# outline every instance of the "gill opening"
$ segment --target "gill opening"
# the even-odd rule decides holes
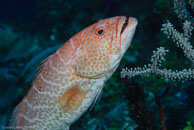
[[[111,38],[111,42],[109,51],[110,55],[112,52],[112,48],[113,40],[113,36],[114,32],[113,31]]]
[[[116,43],[116,48],[117,46],[118,53],[120,53],[121,45],[121,36],[120,34],[120,39],[119,36],[119,32],[118,34],[119,30],[119,21],[121,18],[120,16],[117,21],[116,28],[116,39],[118,39],[119,38],[119,40],[115,40],[119,42],[120,43]]]

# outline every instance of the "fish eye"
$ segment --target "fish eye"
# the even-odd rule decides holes
[[[99,36],[102,36],[104,33],[104,28],[102,27],[100,27],[96,29],[95,34]]]

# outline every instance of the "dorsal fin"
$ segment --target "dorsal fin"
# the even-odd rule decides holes
[[[12,115],[11,113],[11,118],[10,118],[8,126],[13,128],[13,130],[16,130],[17,126],[18,115],[19,107],[20,109],[20,104],[18,104],[13,111]]]
[[[35,76],[33,77],[35,77],[40,73],[42,69],[49,61],[50,56],[46,58],[42,61],[41,61],[39,66],[35,71]]]

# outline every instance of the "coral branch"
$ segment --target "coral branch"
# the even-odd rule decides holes
[[[164,61],[165,60],[164,57],[168,51],[169,50],[166,50],[162,47],[158,48],[157,47],[157,51],[153,51],[153,56],[151,58],[152,66],[151,64],[151,69],[154,73],[155,72],[157,68],[161,66],[163,60]]]
[[[137,125],[137,128],[134,129],[138,130],[157,130],[157,123],[154,117],[154,111],[152,111],[151,107],[146,104],[146,98],[147,96],[144,91],[143,87],[138,84],[139,83],[129,82],[125,82],[125,86],[126,86],[123,91],[128,101],[129,102],[127,102],[130,109],[129,113],[129,117],[133,120],[134,120]]]
[[[181,20],[185,20],[183,21],[187,20],[191,22],[192,26],[194,26],[194,18],[191,14],[186,8],[186,4],[184,0],[174,0],[174,8],[175,12]],[[193,7],[194,3],[193,5],[194,2],[191,2],[191,0],[190,1],[190,3],[193,10],[194,8],[193,9],[194,5]]]
[[[177,70],[173,71],[169,69],[170,70],[165,69],[161,70],[163,69],[157,69],[156,71],[156,75],[157,74],[163,77],[173,80],[180,80],[178,81],[182,80],[186,80],[190,79],[189,80],[193,78],[194,78],[194,69],[184,69],[180,71]]]
[[[133,69],[131,68],[132,69],[125,68],[127,69],[122,69],[121,74],[121,78],[126,78],[124,77],[128,76],[128,78],[132,78],[132,77],[140,75],[143,76],[149,76],[151,74],[155,74],[160,76],[163,77],[173,80],[185,80],[192,79],[194,76],[194,69],[184,69],[181,71],[176,70],[176,71],[169,70],[165,69],[160,69],[157,67],[161,66],[162,61],[166,60],[164,58],[164,57],[168,51],[163,49],[165,48],[161,47],[156,50],[158,51],[153,51],[154,54],[153,55],[151,59],[152,64],[145,65],[143,68],[138,67]]]
[[[143,76],[148,76],[152,73],[155,73],[158,67],[161,66],[162,61],[164,60],[164,56],[167,54],[165,53],[169,51],[167,50],[166,50],[162,47],[158,48],[157,47],[157,51],[153,51],[153,57],[152,55],[151,60],[152,64],[144,65],[144,67],[142,68],[138,67],[133,69],[131,68],[132,69],[125,68],[127,69],[122,69],[121,74],[121,78],[124,78],[125,76],[129,76],[127,77],[129,78],[140,75]]]
[[[166,34],[169,38],[171,37],[178,47],[179,47],[183,50],[184,54],[190,61],[193,66],[194,64],[194,51],[193,47],[189,41],[190,38],[192,34],[192,30],[194,29],[194,19],[186,9],[185,1],[181,0],[174,0],[174,8],[176,13],[178,14],[179,18],[185,21],[183,24],[183,33],[178,32],[168,20],[166,24],[163,24],[161,29],[165,35]],[[152,64],[144,65],[143,69],[139,67],[132,69],[134,68],[128,69],[122,69],[121,73],[121,77],[123,78],[127,76],[129,78],[140,75],[141,76],[149,76],[150,74],[154,74],[173,80],[186,80],[194,78],[194,70],[193,68],[173,71],[170,69],[165,69],[167,68],[162,69],[158,68],[161,66],[162,61],[166,60],[165,59],[164,57],[168,51],[169,50],[165,50],[162,46],[155,51],[153,51],[153,55],[151,59]],[[190,4],[194,4],[191,1]]]
[[[165,34],[169,37],[167,38],[172,37],[173,41],[176,42],[177,46],[183,49],[183,51],[187,58],[193,63],[194,63],[194,51],[193,47],[192,47],[190,42],[189,42],[188,38],[189,36],[190,38],[191,32],[193,29],[192,25],[191,27],[190,24],[187,20],[184,24],[184,34],[182,33],[178,32],[168,20],[167,23],[162,25],[162,29],[161,29],[164,33]],[[187,35],[187,37],[183,36],[185,35],[183,34]]]
[[[165,117],[163,108],[161,103],[161,99],[167,95],[170,89],[170,84],[168,84],[168,85],[164,91],[159,95],[155,93],[155,101],[158,106],[160,113],[161,120],[162,130],[166,130],[165,121],[166,121],[166,117]]]
[[[133,69],[134,68],[127,69],[129,68],[123,69],[122,68],[121,74],[121,78],[125,78],[127,75],[129,79],[130,78],[140,75],[143,76],[149,76],[151,74],[152,70],[145,65],[143,68],[138,67]]]

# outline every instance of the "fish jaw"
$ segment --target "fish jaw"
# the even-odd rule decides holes
[[[122,32],[120,30],[120,36],[121,52],[120,50],[121,56],[123,56],[126,51],[129,47],[131,43],[133,37],[135,33],[136,27],[138,23],[137,19],[133,17],[129,17],[128,20],[128,22],[126,26]],[[121,19],[123,24],[123,27],[125,22],[124,20],[125,19]]]
[[[138,23],[137,19],[132,17],[126,18],[125,16],[121,16],[118,18],[117,27],[117,40],[116,45],[119,51],[117,52],[120,52],[116,55],[112,54],[109,62],[110,66],[110,72],[111,72],[110,76],[107,77],[110,77],[111,76],[119,65],[120,62],[123,56],[129,47],[131,43],[133,37],[136,29],[136,27]]]

